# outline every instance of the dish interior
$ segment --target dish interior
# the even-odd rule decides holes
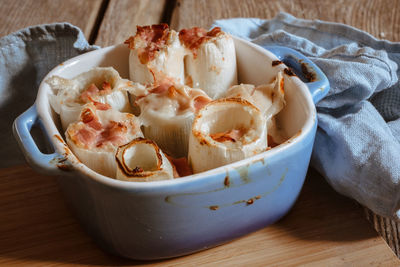
[[[300,137],[310,130],[315,119],[315,108],[307,87],[298,77],[292,76],[284,75],[284,85],[286,106],[276,117],[277,125],[286,139],[293,137]],[[257,85],[273,82],[278,72],[286,68],[285,64],[271,64],[278,59],[271,53],[260,47],[240,39],[234,38],[237,58],[237,66],[239,83],[247,83]],[[121,77],[129,79],[129,68],[128,64],[129,50],[126,45],[118,45],[94,51],[87,53],[72,59],[61,64],[50,72],[44,80],[53,75],[58,75],[65,78],[72,78],[94,67],[113,67],[120,73]],[[64,133],[62,133],[58,116],[51,108],[48,99],[48,95],[53,93],[49,85],[43,81],[40,87],[37,100],[37,107],[39,115],[43,118],[43,123],[48,133],[52,136],[56,134],[60,135],[64,137]]]

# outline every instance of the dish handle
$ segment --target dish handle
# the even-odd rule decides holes
[[[315,104],[319,102],[323,98],[326,96],[330,88],[329,81],[325,74],[320,70],[318,66],[305,56],[297,51],[290,48],[279,46],[264,46],[266,49],[277,56],[279,60],[283,62],[294,71],[297,76],[307,85],[309,89]]]
[[[15,119],[13,126],[13,132],[16,139],[29,165],[37,171],[45,174],[54,175],[60,174],[61,170],[57,167],[55,163],[57,158],[62,158],[57,152],[50,154],[45,154],[41,152],[31,134],[31,130],[34,125],[41,125],[42,123],[39,117],[37,111],[35,104]]]

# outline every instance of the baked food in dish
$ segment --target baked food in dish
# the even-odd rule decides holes
[[[131,112],[131,108],[127,92],[135,84],[130,81],[121,78],[118,72],[111,67],[96,67],[71,79],[68,79],[57,76],[53,76],[46,80],[54,92],[50,97],[50,103],[55,112],[60,115],[60,119],[64,132],[69,124],[78,120],[79,115],[83,107],[87,103],[93,103],[99,109],[107,109],[111,108],[123,112]]]
[[[122,113],[112,108],[105,110],[97,109],[93,103],[89,103],[84,106],[80,114],[78,121],[70,124],[65,133],[67,143],[73,153],[77,156],[79,160],[93,170],[108,177],[115,178],[116,170],[115,154],[119,146],[123,145],[138,137],[143,137],[140,127],[140,123],[137,117],[129,113]]]

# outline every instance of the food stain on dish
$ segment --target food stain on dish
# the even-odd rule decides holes
[[[249,164],[246,164],[248,165],[238,167],[234,169],[238,172],[238,173],[242,181],[246,184],[252,181],[251,180],[249,177],[248,172]]]
[[[211,210],[215,210],[214,211],[219,209],[219,206],[217,205],[213,205],[215,206],[209,206],[210,211]]]
[[[285,74],[289,76],[297,76],[293,71],[291,68],[285,68],[284,71]]]
[[[301,128],[299,131],[283,143],[281,144],[288,144],[292,142],[293,142],[293,140],[301,135],[302,131]]]
[[[227,175],[225,177],[224,181],[224,185],[225,187],[229,187],[230,185],[230,180],[228,172]]]
[[[50,162],[50,164],[53,164],[58,168],[63,171],[72,171],[73,169],[72,163],[71,162],[70,157],[72,154],[71,150],[69,148],[62,138],[62,137],[56,134],[54,136],[56,140],[62,144],[64,151],[62,154],[63,155],[58,155],[53,158]]]
[[[272,65],[273,67],[277,66],[281,64],[283,64],[283,62],[279,60],[274,60],[273,62],[272,60]]]
[[[288,171],[287,167],[282,174],[278,182],[272,189],[261,194],[259,194],[246,200],[238,200],[231,203],[226,203],[211,205],[206,205],[204,206],[200,205],[192,206],[183,204],[187,201],[181,200],[183,201],[178,201],[176,198],[184,196],[197,196],[216,192],[221,191],[228,188],[225,187],[203,192],[184,193],[172,195],[165,197],[164,200],[166,203],[182,207],[188,207],[197,208],[199,207],[208,209],[214,211],[222,209],[220,208],[230,207],[235,205],[244,204],[247,206],[254,204],[256,201],[261,199],[276,191],[281,185],[285,179]],[[230,187],[237,187],[245,184],[239,184],[241,185],[232,186]]]
[[[301,68],[301,70],[304,76],[308,83],[309,82],[313,82],[317,80],[317,76],[315,72],[311,71],[310,68],[307,63],[305,63],[301,60],[299,60]]]

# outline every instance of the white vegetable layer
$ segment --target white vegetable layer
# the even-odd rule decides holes
[[[99,109],[105,109],[111,108],[123,112],[131,112],[127,90],[134,85],[132,82],[121,78],[116,70],[110,67],[106,68],[96,67],[71,79],[67,79],[57,76],[53,76],[46,80],[56,94],[50,96],[50,103],[52,107],[60,116],[63,129],[65,131],[69,124],[78,120],[82,107],[87,103],[95,103]]]
[[[75,155],[80,161],[93,170],[99,173],[109,177],[115,178],[116,172],[115,153],[118,147],[125,144],[138,137],[143,137],[138,119],[133,114],[123,113],[111,109],[107,110],[97,110],[93,104],[86,104],[82,110],[79,121],[74,123],[70,124],[65,133],[67,143]]]
[[[116,178],[119,180],[140,182],[145,181],[153,181],[173,179],[174,177],[174,170],[172,165],[163,153],[153,141],[141,138],[138,138],[125,145],[119,147],[116,154],[117,170]]]
[[[211,102],[198,112],[192,126],[192,130],[189,139],[189,148],[188,157],[194,173],[201,172],[228,164],[249,157],[266,150],[267,146],[267,131],[265,118],[257,108],[247,101],[237,98],[232,98],[228,99],[222,99]]]

